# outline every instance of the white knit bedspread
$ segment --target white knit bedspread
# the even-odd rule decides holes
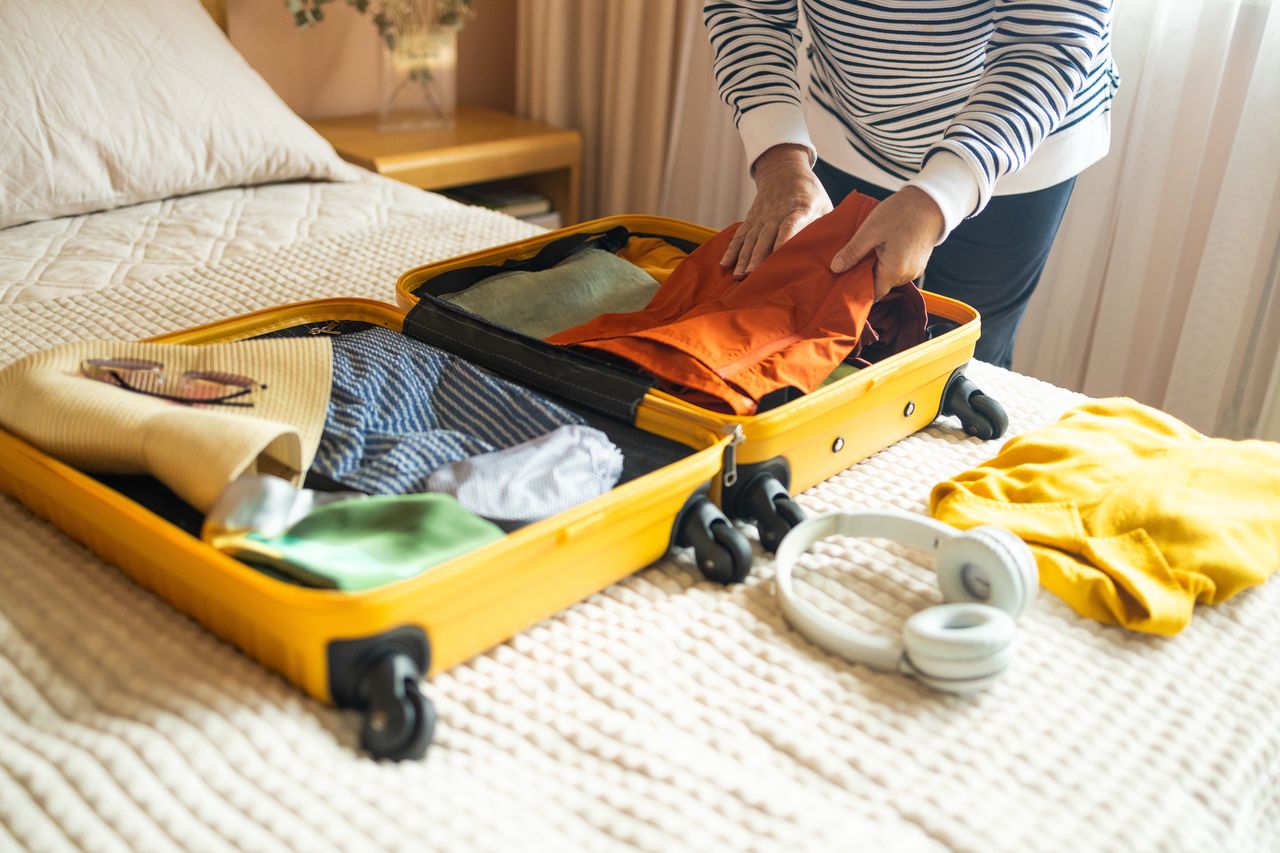
[[[1273,581],[1221,606],[1200,608],[1189,628],[1174,640],[1145,637],[1083,620],[1047,593],[1021,621],[1017,659],[1002,681],[975,698],[942,697],[899,675],[873,672],[821,653],[785,626],[771,595],[772,561],[760,551],[749,582],[729,589],[702,582],[684,553],[638,573],[425,685],[442,718],[426,761],[378,764],[357,751],[357,716],[312,701],[6,498],[0,500],[0,848],[126,850],[477,850],[642,848],[652,850],[1277,850],[1280,837],[1280,583]],[[412,224],[320,239],[61,300],[0,306],[0,364],[36,348],[78,338],[143,336],[301,298],[344,295],[389,299],[396,274],[409,266],[529,234],[530,227],[498,215],[453,206],[425,212]],[[891,632],[911,610],[939,600],[925,558],[868,543],[831,542],[805,563],[797,578],[816,602],[863,625]],[[808,511],[890,506],[923,512],[931,485],[997,451],[942,421],[800,496]],[[1014,433],[1052,420],[1080,397],[1028,378],[976,364],[969,375],[1008,408]]]
[[[401,224],[451,204],[446,198],[352,167],[352,182],[296,182],[232,188],[129,206],[103,212],[41,221],[0,230],[0,304],[72,297],[183,271],[198,265],[314,239],[345,234],[361,228]]]

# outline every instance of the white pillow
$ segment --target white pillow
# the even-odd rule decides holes
[[[344,180],[352,174],[327,143],[295,115],[235,50],[196,0],[0,0],[0,228],[42,219],[89,212],[218,188],[299,179]]]

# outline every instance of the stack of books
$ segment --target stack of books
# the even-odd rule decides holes
[[[557,228],[561,226],[561,214],[552,209],[550,199],[535,191],[510,181],[499,181],[487,183],[470,185],[447,190],[444,194],[464,204],[489,208],[546,228]]]

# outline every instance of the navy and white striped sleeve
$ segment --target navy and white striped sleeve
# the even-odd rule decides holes
[[[998,178],[1021,169],[1040,142],[1059,127],[1109,40],[1112,0],[997,0],[993,15],[993,32],[989,38],[983,74],[966,103],[925,157],[921,174],[909,182],[923,187],[941,205],[950,230],[956,220],[975,214],[986,206]],[[969,192],[958,189],[967,183]]]
[[[754,168],[755,160],[771,146],[788,143],[802,145],[809,149],[811,162],[816,161],[816,153],[803,117],[801,91],[797,73],[798,51],[801,40],[797,0],[708,0],[703,7],[704,24],[708,30],[714,54],[714,72],[722,99],[730,106],[745,147],[748,162]]]

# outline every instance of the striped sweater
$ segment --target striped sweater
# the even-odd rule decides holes
[[[992,195],[1038,190],[1074,176],[1107,153],[1110,105],[1119,81],[1110,55],[1111,0],[707,0],[704,18],[715,54],[715,73],[723,100],[730,105],[751,162],[772,145],[796,142],[846,172],[893,190],[910,183],[929,193],[943,211],[948,234],[961,219],[981,211]],[[801,97],[801,3],[809,36],[807,97]]]

